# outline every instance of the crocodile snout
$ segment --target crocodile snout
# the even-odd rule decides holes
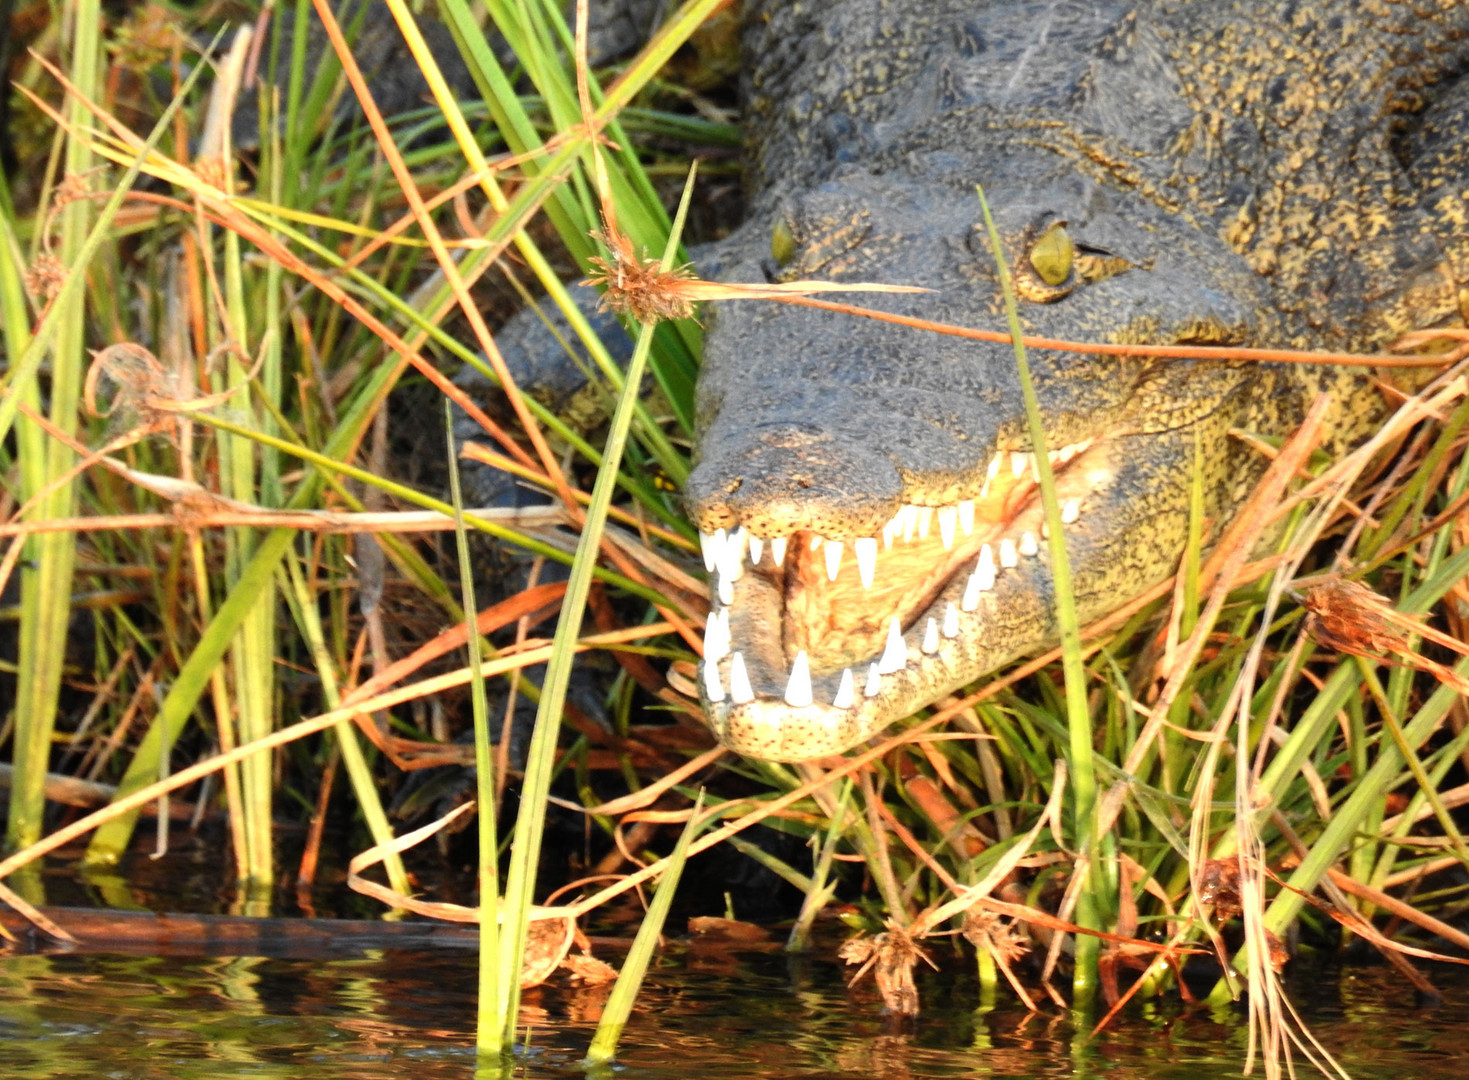
[[[720,448],[703,459],[690,476],[687,487],[688,504],[697,525],[706,532],[742,525],[756,537],[783,537],[802,530],[840,539],[875,535],[899,509],[904,491],[899,472],[887,455],[840,438],[827,429],[808,423],[763,424],[743,433],[740,440],[712,442]]]

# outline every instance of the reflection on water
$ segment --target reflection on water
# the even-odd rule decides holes
[[[258,1077],[468,1079],[475,1075],[472,1042],[475,972],[471,954],[383,952],[351,959],[169,958],[75,955],[0,957],[0,1077],[20,1079]],[[847,990],[835,964],[752,954],[693,972],[686,956],[674,953],[655,968],[623,1045],[621,1076],[644,1078],[790,1078],[1085,1077],[1208,1080],[1239,1075],[1246,1044],[1246,1027],[1238,1011],[1185,1013],[1174,1003],[1135,1009],[1118,1029],[1091,1042],[1079,1036],[1071,1016],[1053,1011],[1032,1016],[1008,1004],[986,1013],[967,1007],[978,995],[964,976],[932,975],[920,984],[928,1012],[906,1033],[887,1029],[869,992]],[[1393,973],[1381,967],[1300,979],[1294,991],[1316,1035],[1357,1080],[1469,1075],[1469,1027],[1459,1022],[1469,1004],[1469,976],[1457,971],[1433,971],[1446,999],[1436,1010],[1419,1009]],[[531,1030],[513,1074],[527,1078],[576,1076],[605,992],[558,987],[529,992],[524,1017]]]

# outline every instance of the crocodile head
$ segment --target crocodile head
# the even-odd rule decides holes
[[[686,497],[702,537],[714,595],[701,679],[707,716],[722,742],[754,757],[794,761],[841,751],[997,666],[1055,640],[1051,572],[1014,354],[1010,348],[801,307],[727,302],[713,307],[699,394],[700,438]],[[1226,445],[1232,402],[1250,374],[1218,364],[1139,360],[1034,350],[1030,353],[1082,616],[1095,615],[1170,573],[1187,522],[1187,479],[1197,441],[1211,466],[1210,493],[1234,486]],[[1226,344],[1258,339],[1262,296],[1257,276],[1209,228],[1071,172],[1050,176],[1041,162],[1005,173],[1043,178],[1020,188],[986,188],[1017,282],[1026,332],[1074,340]],[[785,203],[779,212],[733,237],[726,280],[805,276],[921,285],[928,294],[853,297],[889,311],[967,326],[1004,326],[1002,299],[973,187],[925,181],[926,164],[909,158],[902,173],[854,171]],[[758,257],[774,234],[777,259]]]
[[[768,4],[746,18],[752,219],[713,254],[726,281],[813,277],[927,286],[925,295],[853,296],[887,310],[970,327],[1003,328],[1003,307],[973,185],[983,183],[1014,272],[1028,333],[1073,341],[1277,345],[1337,350],[1380,348],[1403,331],[1469,316],[1461,152],[1469,110],[1469,5],[1284,5],[1261,1],[1164,3],[886,3]],[[712,312],[699,391],[697,462],[686,491],[713,573],[715,601],[701,678],[708,719],[725,744],[757,757],[795,760],[843,750],[1004,663],[1055,641],[1054,590],[1012,350],[807,308],[725,302]],[[1203,514],[1220,522],[1241,505],[1263,462],[1231,428],[1286,437],[1319,392],[1334,402],[1322,428],[1341,447],[1368,431],[1383,404],[1368,380],[1340,367],[1129,359],[1034,349],[1029,356],[1061,504],[1074,603],[1084,621],[1108,612],[1172,572],[1187,533],[1191,492],[1201,490]]]

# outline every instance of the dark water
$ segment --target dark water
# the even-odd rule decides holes
[[[119,1078],[276,1077],[433,1080],[476,1077],[472,1046],[476,962],[471,954],[383,952],[345,959],[181,958],[74,955],[0,957],[0,1078]],[[887,1030],[869,990],[848,991],[835,964],[777,956],[708,954],[673,948],[652,971],[613,1075],[657,1078],[1008,1077],[1206,1078],[1239,1076],[1248,1037],[1242,1012],[1234,1010],[1185,1012],[1176,1002],[1138,1007],[1113,1031],[1088,1042],[1067,1013],[1052,1009],[1033,1017],[1005,1002],[989,1012],[975,1009],[975,985],[962,975],[929,975],[920,982],[927,1011],[908,1033]],[[1433,970],[1445,1000],[1434,1009],[1419,1008],[1390,969],[1367,967],[1301,977],[1293,991],[1316,1035],[1352,1075],[1362,1079],[1469,1077],[1469,977],[1459,971]],[[529,992],[523,1016],[531,1031],[511,1073],[525,1077],[583,1076],[580,1065],[605,992],[558,987]]]

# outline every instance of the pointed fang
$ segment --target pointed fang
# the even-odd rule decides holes
[[[906,648],[897,617],[893,616],[890,621],[885,649],[877,663],[877,668],[880,674],[890,674],[903,670],[907,665]]]
[[[724,628],[726,624],[717,613],[710,612],[706,624],[706,631],[704,639],[704,657],[707,664],[715,664],[728,654],[729,644],[727,632]]]
[[[964,593],[961,599],[961,607],[966,612],[972,612],[977,608],[981,589],[980,575],[976,572],[968,578]]]
[[[733,581],[727,576],[721,572],[716,574],[717,586],[717,595],[720,602],[727,606],[733,604],[734,598]]]
[[[980,555],[977,560],[975,572],[973,576],[979,591],[988,591],[993,587],[996,576],[995,563],[991,546],[987,544],[982,547]]]
[[[999,558],[1000,566],[1004,568],[1015,568],[1018,564],[1018,554],[1014,541],[1008,537],[1001,540]]]
[[[810,705],[813,699],[808,657],[803,649],[798,653],[794,662],[785,695],[785,702],[793,708],[801,708]]]
[[[1020,554],[1027,557],[1034,557],[1038,552],[1038,546],[1037,539],[1034,533],[1030,531],[1025,531],[1022,535],[1018,546]]]
[[[921,646],[923,653],[930,654],[937,652],[939,641],[939,629],[936,620],[930,617],[927,621]]]
[[[1079,518],[1080,512],[1080,499],[1073,498],[1068,500],[1062,505],[1061,516],[1062,523],[1069,524],[1073,523]]]
[[[772,559],[777,567],[782,567],[785,556],[788,540],[786,537],[779,537],[771,540],[771,553]]]
[[[835,581],[840,567],[844,549],[843,541],[826,541],[824,555],[829,581]]]
[[[934,512],[933,507],[925,506],[918,509],[918,515],[917,534],[920,539],[926,539],[929,533]]]
[[[878,665],[876,662],[870,664],[867,680],[864,689],[864,697],[871,698],[876,696],[880,691],[880,687],[881,677]]]
[[[973,500],[964,500],[959,503],[957,508],[959,525],[966,537],[972,533],[975,509]]]
[[[751,686],[741,652],[736,651],[732,655],[729,674],[731,699],[735,705],[745,704],[754,700],[755,695]]]
[[[959,629],[958,611],[953,603],[947,603],[942,628],[944,636],[951,639],[958,635]]]
[[[957,511],[952,505],[937,509],[937,514],[940,536],[944,547],[947,551],[952,548],[957,520]]]
[[[716,568],[721,578],[736,582],[744,573],[743,559],[746,533],[742,528],[735,528],[724,540],[722,545],[716,553]]]
[[[725,696],[718,672],[717,661],[706,658],[704,665],[704,687],[706,696],[711,703],[717,703],[723,701]]]
[[[840,709],[847,709],[851,707],[854,701],[854,680],[851,669],[844,669],[840,684],[833,701],[833,707]]]
[[[918,508],[911,504],[905,504],[902,508],[899,515],[903,540],[906,544],[912,540],[918,521]]]
[[[719,560],[719,556],[724,546],[725,536],[725,530],[721,528],[711,535],[700,530],[700,545],[707,573],[712,573]]]
[[[1011,470],[1013,477],[1017,479],[1021,477],[1029,464],[1029,454],[1017,451],[1011,453],[1010,458]]]
[[[763,553],[763,541],[760,537],[752,536],[748,540],[750,560],[752,566],[758,565]]]
[[[869,537],[855,539],[853,544],[859,570],[859,574],[864,588],[871,588],[874,579],[877,554],[877,539]]]

